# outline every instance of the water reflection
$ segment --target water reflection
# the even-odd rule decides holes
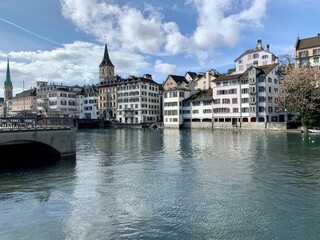
[[[1,198],[0,205],[3,216],[0,221],[1,229],[0,235],[8,239],[58,239],[256,239],[306,239],[317,239],[320,234],[319,172],[320,168],[318,153],[320,137],[300,134],[257,132],[229,132],[219,131],[163,129],[159,130],[117,129],[95,129],[93,130],[79,130],[77,134],[77,157],[76,164],[69,166],[54,167],[33,172],[1,175],[0,181]]]

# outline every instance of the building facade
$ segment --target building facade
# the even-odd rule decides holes
[[[268,45],[267,44],[266,49],[263,48],[261,39],[259,39],[255,48],[247,50],[236,59],[235,60],[235,70],[234,74],[237,74],[245,72],[249,67],[254,66],[260,66],[272,64],[277,63],[278,60],[276,56],[271,52],[270,51],[270,46]]]
[[[120,123],[131,124],[135,124],[148,123],[159,122],[161,118],[160,114],[161,112],[160,85],[152,80],[152,75],[146,74],[142,77],[138,77],[132,76],[126,79],[122,79],[117,85],[117,99],[118,107],[116,116],[116,120]]]
[[[214,102],[213,111],[213,121],[216,123],[231,123],[235,126],[241,126],[242,123],[247,122],[253,123],[258,122],[275,122],[279,121],[274,97],[279,87],[279,83],[278,64],[271,64],[258,67],[252,66],[246,70],[243,74],[231,74],[218,77],[214,80],[213,95]]]
[[[53,83],[48,85],[48,82],[42,81],[38,81],[36,90],[37,92],[37,109],[42,113],[46,113],[47,116],[54,117],[73,117],[77,118],[79,114],[78,109],[78,94],[82,92],[82,87],[78,86],[70,86],[58,85]]]
[[[300,65],[316,66],[320,66],[320,60],[319,62],[320,56],[320,32],[318,35],[313,37],[301,39],[298,37],[296,41],[294,52],[295,67],[302,66]]]
[[[110,120],[114,120],[117,118],[116,113],[118,108],[117,101],[117,84],[120,82],[121,78],[115,74],[115,68],[109,56],[107,44],[105,44],[104,55],[101,62],[99,66],[99,82],[97,86],[99,95],[98,100],[99,117],[103,119]]]
[[[78,100],[77,98],[78,104],[78,108],[77,113],[78,111],[78,117],[81,119],[98,119],[99,117],[99,112],[97,104],[98,98],[98,90],[97,86],[93,85],[84,85],[81,92],[78,95]]]
[[[18,94],[17,93],[15,97],[12,97],[12,103],[10,113],[11,116],[29,116],[36,115],[37,111],[37,99],[36,90],[37,89],[33,88],[32,89],[26,90]]]

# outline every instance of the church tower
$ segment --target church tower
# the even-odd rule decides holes
[[[114,77],[114,66],[111,61],[109,55],[107,45],[107,43],[105,43],[105,48],[104,55],[102,61],[99,66],[99,79],[103,79],[107,77]]]
[[[5,102],[9,100],[13,97],[13,88],[11,80],[9,64],[9,57],[7,61],[7,65],[6,78],[4,84],[4,100]]]

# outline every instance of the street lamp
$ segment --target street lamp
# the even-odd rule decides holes
[[[284,109],[285,113],[285,127],[287,130],[287,109],[286,108]]]

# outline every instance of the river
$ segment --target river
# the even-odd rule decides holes
[[[320,239],[320,135],[295,133],[250,131],[246,132],[230,132],[220,131],[160,129],[156,130],[128,129],[90,129],[77,131],[77,160],[64,160],[52,165],[39,168],[0,172],[0,240],[9,240],[68,239],[72,240],[123,239],[289,239]]]

